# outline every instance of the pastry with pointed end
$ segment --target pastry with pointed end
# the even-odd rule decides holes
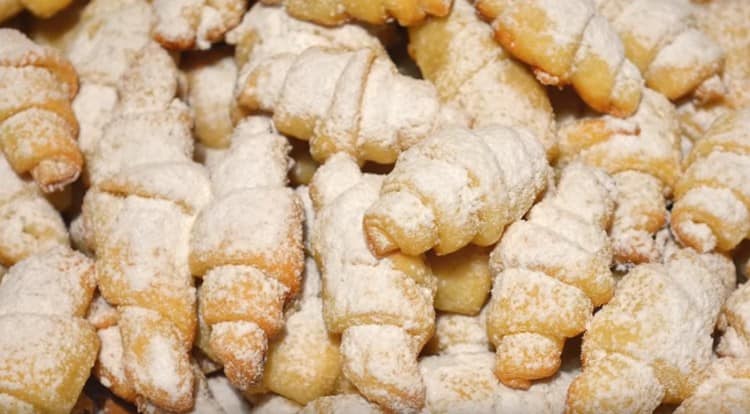
[[[574,163],[564,169],[556,189],[549,192],[545,199],[531,209],[526,219],[511,224],[491,254],[490,262],[495,278],[487,321],[488,336],[496,349],[495,373],[504,384],[516,388],[529,388],[531,381],[552,376],[559,370],[564,341],[583,332],[591,320],[593,308],[608,302],[613,295],[614,281],[609,267],[612,259],[612,251],[606,231],[610,223],[614,206],[611,190],[614,185],[610,177],[600,170],[580,164]]]
[[[301,404],[305,404],[313,400],[333,393],[338,378],[341,373],[341,357],[339,349],[339,341],[327,331],[323,317],[322,300],[319,292],[315,294],[303,294],[296,310],[292,311],[287,318],[284,331],[279,339],[270,345],[264,373],[263,382],[268,389]],[[319,277],[314,260],[308,259],[306,263],[305,279]]]
[[[555,0],[514,1],[510,0],[478,0],[475,5],[480,13],[492,22],[496,39],[511,55],[533,67],[537,77],[543,84],[561,86],[571,84],[586,103],[595,110],[624,118],[634,113],[639,104],[643,86],[643,79],[639,70],[625,55],[625,49],[617,33],[605,17],[598,13],[593,0],[577,0],[560,2]]]
[[[153,30],[153,36],[163,47],[176,50],[197,49],[210,49],[212,44],[223,40],[225,33],[237,25],[240,21],[247,8],[247,1],[243,0],[153,0],[152,4],[155,20]]]
[[[662,95],[649,89],[644,89],[642,102],[635,114],[625,119],[608,116],[585,116],[561,122],[559,134],[560,164],[576,161],[600,168],[611,174],[617,184],[616,205],[611,232],[612,243],[616,262],[622,264],[640,263],[659,260],[658,243],[654,240],[656,232],[665,226],[668,216],[665,197],[670,195],[682,171],[681,162],[681,137],[679,124],[674,106]]]
[[[67,247],[58,246],[29,257],[10,268],[0,284],[0,341],[0,411],[7,413],[32,413],[40,412],[64,414],[70,412],[77,400],[90,373],[99,349],[99,343],[94,328],[83,318],[94,293],[96,282],[93,261]]]
[[[312,247],[322,275],[323,316],[329,332],[341,335],[341,354],[344,375],[364,397],[390,410],[400,412],[417,412],[424,406],[424,386],[417,364],[417,355],[433,333],[435,320],[433,302],[436,286],[436,280],[421,256],[407,256],[397,252],[378,259],[369,251],[362,227],[362,220],[366,210],[377,198],[383,182],[382,176],[361,173],[355,162],[344,154],[337,154],[318,169],[311,183],[310,193],[317,212],[313,230]]]
[[[78,123],[71,107],[71,102],[78,91],[78,81],[76,71],[68,60],[54,49],[37,45],[20,32],[13,29],[0,29],[0,96],[4,97],[0,103],[0,146],[10,164],[17,173],[31,175],[43,191],[48,192],[60,190],[77,179],[83,167],[83,157],[76,142]]]
[[[120,81],[114,117],[106,126],[92,153],[89,169],[93,186],[86,195],[83,208],[85,227],[91,233],[96,255],[99,286],[102,297],[117,309],[118,315],[117,325],[121,339],[124,376],[136,394],[136,402],[140,405],[150,404],[166,410],[185,411],[194,405],[194,378],[189,357],[196,329],[196,296],[188,261],[190,229],[196,216],[210,199],[210,185],[207,172],[192,160],[192,142],[190,118],[184,104],[174,98],[177,86],[177,70],[170,56],[156,44],[149,44],[138,53]]]
[[[703,136],[714,121],[729,112],[750,105],[750,55],[746,52],[750,46],[750,3],[743,0],[712,0],[711,2],[695,3],[695,19],[700,29],[718,44],[724,51],[725,58],[721,81],[725,89],[724,94],[709,100],[693,99],[684,101],[679,108],[682,126],[685,134],[693,140],[698,139]]]
[[[335,26],[354,20],[375,24],[383,24],[393,19],[403,26],[411,26],[420,24],[427,16],[444,16],[450,12],[452,0],[403,0],[394,2],[389,0],[261,0],[267,4],[283,4],[288,13],[296,18],[324,25]]]
[[[255,6],[246,16],[239,32],[246,31],[237,45],[242,50],[252,50],[241,68],[236,90],[237,104],[240,112],[272,111],[275,126],[284,134],[310,142],[310,151],[316,161],[322,162],[337,152],[345,152],[360,162],[394,163],[400,152],[425,138],[443,123],[466,123],[464,117],[456,109],[443,107],[439,101],[434,87],[429,82],[402,75],[384,52],[377,39],[361,28],[347,26],[331,29],[315,28],[286,21],[273,13],[284,13],[272,7]]]
[[[714,250],[730,251],[750,234],[750,194],[747,183],[750,178],[750,109],[743,109],[726,115],[716,120],[704,137],[696,141],[685,162],[687,169],[675,186],[675,202],[672,210],[671,229],[680,242],[702,252]]]
[[[189,261],[192,274],[204,278],[199,291],[201,316],[210,330],[208,345],[213,356],[223,364],[225,374],[236,387],[245,390],[260,383],[270,340],[282,332],[284,325],[284,305],[299,292],[303,261],[302,228],[303,213],[301,203],[293,191],[285,187],[290,161],[288,157],[289,145],[283,137],[274,132],[269,118],[263,117],[249,117],[240,122],[233,132],[229,149],[210,169],[213,199],[197,216],[191,232]]]
[[[271,391],[303,405],[318,398],[334,393],[341,371],[340,341],[326,329],[322,308],[321,279],[314,258],[306,257],[303,278],[303,283],[298,300],[287,311],[286,323],[282,332],[277,339],[270,344],[263,376],[263,385]],[[309,251],[309,240],[314,223],[314,213],[307,186],[300,186],[295,191],[299,197],[305,210],[305,234],[306,250]]]
[[[538,83],[525,65],[513,59],[493,38],[492,28],[481,22],[469,0],[456,0],[450,14],[442,18],[431,18],[423,24],[409,28],[409,52],[419,67],[423,76],[434,84],[442,102],[451,102],[465,110],[475,128],[495,124],[528,128],[543,144],[550,160],[556,156],[556,138],[552,109],[544,87]]]
[[[438,344],[434,348],[436,355],[425,356],[420,359],[420,367],[426,386],[426,409],[432,413],[513,413],[528,412],[548,414],[561,413],[564,409],[567,389],[579,368],[577,363],[568,364],[567,357],[564,369],[547,381],[533,384],[528,390],[518,390],[504,386],[494,374],[495,356],[490,349],[484,322],[487,306],[482,313],[473,317],[445,313],[438,316],[436,324],[436,332],[431,343]],[[571,359],[577,362],[577,354]]]
[[[716,254],[699,254],[689,249],[673,249],[664,256],[664,263],[650,263],[636,266],[620,281],[614,298],[595,315],[584,337],[582,350],[583,372],[572,384],[568,394],[567,413],[649,413],[662,403],[677,404],[693,394],[701,380],[701,374],[712,364],[712,334],[723,302],[728,294],[727,280],[734,280],[735,268],[729,258]]]
[[[364,216],[364,227],[370,249],[379,257],[398,250],[408,255],[417,255],[432,249],[439,255],[451,253],[471,243],[481,246],[489,246],[497,242],[506,226],[524,215],[546,186],[551,173],[542,145],[526,130],[497,126],[490,126],[475,130],[455,127],[441,130],[403,153],[393,169],[384,180],[380,195]]]
[[[152,12],[150,4],[144,0],[93,0],[86,4],[76,25],[69,29],[73,34],[66,47],[66,53],[80,76],[80,89],[73,103],[72,107],[80,126],[78,142],[86,161],[85,182],[95,181],[97,177],[91,177],[90,165],[95,162],[93,153],[101,137],[104,127],[112,118],[118,98],[117,86],[122,76],[133,64],[135,57],[142,48],[150,42],[150,35]],[[75,234],[85,239],[91,239],[78,219]],[[95,246],[84,243],[86,250],[93,251]]]
[[[32,254],[47,250],[54,246],[69,246],[68,234],[63,221],[60,215],[43,195],[36,184],[17,175],[13,170],[4,156],[0,153],[0,266],[9,267]]]
[[[627,58],[639,68],[648,87],[659,92],[672,100],[678,99],[694,91],[706,94],[714,87],[710,84],[716,82],[719,86],[718,95],[724,91],[719,78],[723,65],[723,49],[697,26],[693,14],[693,8],[689,0],[671,0],[655,2],[647,0],[596,0],[598,11],[610,21],[622,40]]]

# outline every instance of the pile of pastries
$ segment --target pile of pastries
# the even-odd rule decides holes
[[[749,413],[750,407],[750,248],[750,147],[750,2],[741,0],[103,0],[0,0],[0,413],[624,413]]]

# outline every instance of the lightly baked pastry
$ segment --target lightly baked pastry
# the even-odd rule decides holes
[[[719,327],[723,332],[721,339],[717,348],[717,353],[722,356],[736,358],[750,358],[750,284],[746,282],[731,293],[724,306],[721,316]]]
[[[0,96],[4,97],[0,103],[0,145],[9,163],[17,173],[31,175],[43,191],[48,192],[59,190],[77,179],[82,170],[83,158],[76,143],[78,124],[70,104],[78,90],[78,80],[75,70],[68,60],[54,49],[36,45],[22,33],[13,29],[0,29]]]
[[[495,413],[520,413],[524,412],[544,414],[563,413],[568,386],[581,368],[577,362],[578,354],[566,353],[564,366],[558,374],[548,380],[535,383],[527,390],[519,390],[503,386],[493,372],[495,357],[490,348],[484,321],[487,311],[487,306],[479,315],[470,317],[456,314],[444,313],[437,316],[436,331],[431,341],[435,346],[431,350],[437,351],[436,355],[422,356],[419,363],[426,386],[426,411],[435,414],[468,413],[486,414]]]
[[[354,19],[373,24],[383,24],[393,19],[403,26],[410,26],[420,24],[428,15],[439,16],[445,16],[450,11],[452,0],[401,0],[396,2],[387,0],[261,0],[267,4],[283,4],[287,12],[296,18],[320,24],[333,26],[342,24]]]
[[[701,414],[710,412],[726,414],[738,414],[750,411],[750,359],[720,358],[713,362],[705,376],[706,378],[696,389],[694,393],[680,404],[673,414]]]
[[[711,365],[713,340],[711,336],[723,303],[735,283],[735,269],[730,259],[719,254],[699,254],[691,249],[673,249],[664,253],[664,262],[636,265],[619,283],[614,298],[595,315],[584,336],[582,350],[583,373],[575,379],[569,390],[567,404],[567,413],[650,413],[661,403],[677,404],[693,394],[701,379],[701,374]]]
[[[714,121],[727,113],[750,105],[750,54],[746,53],[750,45],[750,3],[742,0],[714,0],[695,4],[694,15],[699,28],[721,46],[725,54],[724,70],[721,75],[721,79],[726,91],[721,97],[708,101],[688,100],[679,107],[682,125],[686,135],[694,140],[698,139],[703,136]]]
[[[497,126],[491,126],[473,130],[455,127],[441,130],[402,153],[393,169],[385,179],[378,198],[365,214],[363,224],[370,248],[379,257],[397,250],[409,255],[417,255],[432,249],[439,255],[451,253],[471,243],[481,246],[493,245],[499,239],[506,225],[522,217],[545,188],[551,173],[542,145],[526,130]]]
[[[619,264],[632,264],[659,260],[659,246],[655,239],[655,233],[665,226],[668,216],[665,197],[670,196],[682,171],[681,160],[681,136],[679,123],[674,106],[661,94],[646,88],[643,93],[643,99],[636,113],[624,120],[610,116],[582,116],[560,122],[559,139],[560,156],[557,165],[563,165],[572,161],[578,161],[604,170],[614,178],[617,188],[615,209],[610,233],[615,260]]]
[[[213,148],[227,148],[230,144],[230,139],[233,129],[233,124],[231,112],[234,96],[233,92],[238,70],[230,50],[217,48],[213,50],[184,54],[181,63],[187,79],[187,101],[194,113],[194,132],[197,139],[203,145]]]
[[[714,249],[726,252],[731,250],[750,234],[750,195],[747,184],[750,176],[750,157],[747,152],[750,147],[750,107],[727,114],[716,120],[704,137],[696,141],[685,162],[687,168],[675,187],[675,202],[672,209],[671,228],[676,237],[680,242],[701,252],[706,252]]]
[[[166,48],[175,50],[198,49],[206,50],[211,48],[212,44],[223,40],[225,33],[237,25],[247,9],[247,0],[152,0],[152,6],[155,19],[152,31],[154,39]]]
[[[230,146],[223,157],[210,168],[213,199],[196,217],[191,231],[189,261],[192,274],[204,278],[199,293],[201,316],[210,329],[209,346],[211,355],[223,364],[225,374],[236,387],[245,390],[260,383],[269,342],[282,331],[284,323],[284,305],[298,293],[304,261],[302,241],[302,205],[293,190],[285,187],[290,161],[288,157],[289,145],[283,137],[275,133],[269,119],[265,117],[249,117],[239,123],[232,134]]]
[[[99,349],[99,342],[92,326],[84,318],[96,286],[96,279],[93,260],[64,246],[57,246],[29,257],[11,267],[0,283],[0,340],[0,411],[5,413],[38,412],[66,414],[70,412],[77,400],[93,366]]]
[[[9,267],[27,257],[55,246],[69,246],[68,234],[63,221],[60,215],[43,195],[36,184],[23,179],[14,172],[4,156],[0,153],[0,267]]]
[[[382,258],[374,257],[368,248],[361,223],[366,210],[376,199],[384,180],[381,175],[362,174],[355,162],[343,153],[332,157],[318,169],[310,185],[310,194],[316,210],[316,218],[313,230],[312,248],[322,274],[323,286],[323,315],[329,332],[341,335],[341,353],[344,376],[369,400],[395,412],[418,412],[424,405],[425,389],[417,364],[417,355],[433,333],[435,317],[432,305],[437,282],[422,257],[395,253]]]
[[[117,308],[125,377],[137,394],[136,401],[141,406],[151,404],[171,411],[186,411],[194,405],[194,379],[189,357],[196,328],[196,296],[188,260],[190,230],[195,217],[210,200],[210,182],[204,168],[192,161],[192,141],[190,120],[186,106],[174,98],[177,86],[177,69],[166,51],[153,42],[139,51],[118,85],[119,98],[113,119],[107,124],[92,154],[89,166],[93,186],[86,194],[83,207],[84,226],[94,240],[99,287],[102,297]]]
[[[694,10],[689,0],[671,0],[655,2],[647,0],[595,0],[599,12],[609,20],[622,39],[627,58],[637,66],[642,74],[648,87],[664,95],[671,100],[676,100],[694,91],[698,95],[723,94],[723,87],[719,78],[723,65],[723,51],[721,47],[697,27],[693,14]]]
[[[79,144],[86,160],[86,169],[84,179],[89,183],[97,181],[97,177],[92,177],[90,165],[96,162],[94,152],[102,135],[103,128],[112,118],[118,99],[117,87],[123,75],[133,64],[134,58],[141,49],[150,42],[150,30],[152,18],[151,8],[148,2],[143,0],[93,0],[86,5],[77,24],[70,30],[75,32],[66,49],[66,53],[80,76],[80,90],[73,103],[73,109],[80,125]]]
[[[571,84],[583,100],[593,109],[620,117],[626,117],[635,112],[640,101],[643,85],[643,79],[638,68],[625,57],[625,49],[617,33],[604,16],[598,13],[594,0],[576,0],[568,1],[546,0],[519,1],[505,0],[477,0],[474,6],[486,18],[491,20],[497,41],[514,57],[532,66],[538,80],[547,85],[563,86]]]
[[[310,150],[315,160],[322,162],[337,152],[345,152],[361,163],[368,161],[386,164],[394,162],[400,152],[429,135],[441,124],[466,122],[456,109],[441,107],[435,89],[429,82],[401,75],[383,50],[377,38],[357,26],[346,26],[330,29],[311,27],[301,22],[289,22],[289,17],[278,16],[283,10],[256,4],[246,16],[237,33],[238,49],[251,51],[241,68],[236,91],[238,107],[245,113],[259,111],[272,112],[274,123],[281,133],[310,142]]]
[[[493,38],[492,28],[481,22],[469,0],[455,0],[451,14],[442,18],[431,17],[425,23],[409,28],[409,52],[419,67],[424,78],[433,83],[442,102],[451,103],[464,110],[475,128],[493,124],[527,128],[542,142],[550,160],[554,159],[557,151],[554,118],[551,106],[544,87],[537,82],[530,71],[522,64],[511,58]]]
[[[557,188],[531,209],[526,219],[517,221],[510,225],[490,256],[490,265],[495,277],[487,319],[488,336],[496,349],[495,373],[504,384],[516,388],[528,388],[532,381],[554,375],[559,370],[564,341],[583,332],[589,324],[594,308],[608,302],[613,294],[615,282],[609,268],[613,254],[606,231],[610,223],[614,207],[611,190],[614,185],[610,177],[602,171],[580,164],[572,164],[563,169]]]
[[[72,0],[2,0],[0,3],[0,22],[7,20],[25,10],[29,11],[35,16],[41,18],[48,18],[71,4]]]
[[[321,277],[314,259],[306,256],[302,288],[297,301],[287,310],[285,327],[277,339],[270,344],[263,377],[263,386],[273,392],[303,405],[321,397],[332,394],[336,391],[342,374],[341,366],[340,341],[336,336],[330,335],[325,325],[321,287]],[[299,186],[295,190],[305,210],[305,252],[311,254],[310,238],[314,222],[314,211],[307,186]]]

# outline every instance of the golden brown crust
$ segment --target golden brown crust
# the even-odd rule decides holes
[[[76,180],[81,173],[83,158],[75,140],[78,134],[78,123],[71,107],[71,100],[76,96],[78,85],[77,75],[70,62],[53,49],[36,45],[21,33],[11,29],[1,29],[0,34],[0,82],[0,92],[5,98],[5,103],[0,106],[0,145],[13,168],[20,174],[29,173],[46,193],[57,190]]]
[[[639,106],[643,81],[639,71],[625,56],[624,49],[617,34],[604,17],[596,11],[593,1],[581,0],[562,2],[551,0],[538,0],[526,2],[518,2],[503,0],[480,0],[475,3],[478,11],[492,22],[496,40],[516,58],[530,65],[534,70],[538,80],[544,84],[561,86],[572,84],[583,100],[595,110],[621,117],[630,116]]]

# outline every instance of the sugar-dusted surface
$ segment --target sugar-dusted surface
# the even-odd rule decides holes
[[[151,42],[128,58],[126,68],[117,82],[117,100],[112,107],[111,119],[107,121],[100,138],[92,138],[89,156],[89,179],[94,186],[87,196],[83,208],[83,231],[93,243],[88,247],[96,252],[99,288],[103,298],[116,307],[119,314],[116,327],[121,333],[121,350],[107,342],[109,359],[100,360],[102,376],[114,392],[145,407],[153,405],[161,409],[184,410],[193,406],[195,381],[188,357],[196,326],[196,297],[188,261],[190,230],[196,215],[210,200],[210,184],[207,172],[191,159],[193,150],[188,108],[175,97],[177,86],[177,71],[171,56]],[[89,105],[96,105],[97,99],[108,96],[109,87],[92,80],[93,92]],[[102,43],[108,38],[102,33]],[[120,353],[122,361],[115,361]]]
[[[37,188],[35,184],[18,176],[11,168],[4,156],[0,156],[0,265],[10,266],[34,253],[45,251],[55,246],[65,246],[69,244],[67,232],[61,216]]]
[[[479,12],[492,22],[496,40],[516,58],[532,66],[537,77],[542,83],[561,86],[572,84],[583,100],[595,110],[622,117],[630,115],[636,110],[640,100],[643,80],[636,66],[625,57],[625,49],[615,30],[605,17],[597,12],[594,1],[582,0],[559,2],[552,0],[541,0],[529,2],[521,2],[490,0],[479,0],[475,5]]]
[[[385,53],[377,38],[362,28],[353,25],[331,28],[316,26],[290,18],[283,9],[257,4],[248,12],[241,25],[230,35],[230,42],[237,43],[240,49],[238,62],[241,68],[235,93],[240,109],[250,112],[260,110],[273,112],[275,125],[281,132],[310,142],[312,156],[320,162],[338,152],[345,152],[363,162],[393,163],[401,151],[422,139],[444,121],[435,88],[427,82],[401,75]]]
[[[75,141],[78,131],[78,124],[71,110],[71,102],[78,90],[78,82],[72,64],[54,49],[37,45],[20,32],[13,29],[0,29],[0,122],[0,146],[13,169],[20,174],[30,174],[44,192],[50,192],[61,189],[78,178],[81,172],[83,159]]]
[[[498,240],[505,226],[524,215],[539,193],[545,188],[550,172],[542,145],[526,131],[506,127],[492,126],[471,131],[463,128],[447,128],[416,145],[403,153],[393,170],[386,178],[379,199],[366,211],[364,224],[370,246],[376,254],[383,255],[396,250],[409,254],[420,254],[434,247],[439,254],[451,253],[472,242],[481,245],[490,245]]]
[[[247,8],[246,2],[239,0],[222,0],[218,1],[198,0],[157,0],[152,3],[154,18],[153,37],[166,48],[178,50],[193,49],[210,49],[212,44],[222,40],[226,32],[238,24]]]
[[[11,411],[18,403],[18,408],[28,403],[35,410],[56,413],[68,412],[73,407],[89,375],[99,348],[99,341],[92,326],[82,318],[91,301],[95,284],[92,260],[61,245],[29,257],[10,268],[0,284],[0,336],[0,394],[8,395],[0,403],[1,411]]]
[[[665,262],[640,265],[632,269],[620,282],[614,298],[597,313],[584,337],[583,348],[584,373],[576,381],[568,397],[575,412],[590,412],[609,406],[606,397],[619,390],[632,390],[627,393],[618,392],[618,401],[633,406],[654,408],[662,402],[678,403],[690,395],[700,380],[698,374],[708,367],[712,358],[712,333],[727,291],[724,273],[734,274],[733,266],[725,257],[726,266],[716,267],[715,258],[709,259],[689,249],[677,249],[665,255]]]
[[[645,88],[642,101],[636,113],[624,120],[609,116],[593,117],[588,116],[561,124],[560,133],[561,161],[579,160],[587,164],[601,168],[613,175],[617,186],[616,198],[617,204],[610,233],[612,238],[615,260],[619,266],[658,260],[659,252],[654,239],[654,234],[666,224],[668,214],[665,207],[665,195],[670,195],[682,171],[680,145],[681,139],[677,115],[673,105],[663,95]]]
[[[693,18],[693,6],[688,0],[672,0],[654,3],[646,0],[629,1],[615,0],[596,0],[598,9],[613,25],[624,43],[627,57],[636,64],[643,74],[648,86],[672,99],[676,99],[688,94],[709,78],[720,73],[723,63],[723,52],[720,46],[696,28],[696,22]]]
[[[420,259],[394,255],[380,260],[369,251],[361,223],[366,209],[377,197],[383,179],[378,176],[360,173],[355,169],[346,168],[347,163],[357,166],[353,160],[338,155],[321,167],[312,181],[310,193],[328,195],[313,198],[318,209],[312,235],[313,253],[320,264],[323,281],[323,315],[328,331],[343,334],[341,348],[345,375],[365,397],[390,409],[410,412],[419,410],[423,406],[424,390],[416,364],[416,355],[431,334],[434,326],[434,310],[431,304],[436,282]],[[342,164],[343,168],[331,168]]]
[[[671,228],[681,242],[700,251],[708,251],[714,248],[721,251],[729,251],[750,233],[750,200],[745,189],[745,184],[750,177],[750,165],[748,161],[748,137],[747,126],[750,122],[750,111],[745,109],[732,112],[718,119],[704,137],[696,141],[687,159],[687,170],[675,187],[675,204],[672,211]]]
[[[552,376],[559,367],[563,341],[584,331],[588,325],[593,308],[609,301],[613,294],[614,282],[609,267],[613,255],[605,229],[613,212],[614,204],[610,190],[613,186],[611,178],[599,170],[579,164],[572,164],[563,169],[557,189],[550,191],[544,200],[532,208],[526,219],[515,222],[508,229],[490,256],[490,266],[496,275],[487,321],[488,336],[497,348],[497,361],[496,374],[505,384],[518,388],[528,388],[529,381]]]
[[[554,122],[549,101],[541,85],[537,83],[531,72],[520,63],[515,61],[493,40],[491,28],[481,22],[470,2],[466,0],[454,1],[450,15],[443,19],[430,19],[424,24],[410,28],[410,38],[409,49],[425,78],[433,82],[442,100],[455,103],[466,111],[475,127],[496,124],[524,127],[532,131],[543,144],[550,158],[554,157],[555,151]]]
[[[184,62],[188,86],[188,102],[194,113],[195,121],[195,135],[199,141],[210,147],[217,148],[226,148],[229,144],[233,125],[231,114],[234,86],[237,76],[238,69],[229,49],[220,49],[215,51],[203,54],[194,53],[186,56]]]
[[[373,414],[380,414],[384,412],[376,405],[367,401],[365,398],[357,394],[340,394],[338,395],[328,396],[319,398],[306,405],[299,413],[302,414],[339,414],[350,413]]]
[[[288,155],[290,147],[286,139],[275,133],[269,117],[255,116],[241,120],[231,134],[229,148],[216,154],[209,165],[213,199],[199,214],[193,226],[190,244],[190,264],[193,274],[205,278],[200,290],[202,317],[211,329],[209,343],[212,353],[224,365],[228,380],[241,389],[260,385],[270,341],[283,334],[284,320],[283,311],[286,303],[298,294],[303,264],[303,215],[302,204],[294,191],[286,187],[287,174],[292,162]]]

